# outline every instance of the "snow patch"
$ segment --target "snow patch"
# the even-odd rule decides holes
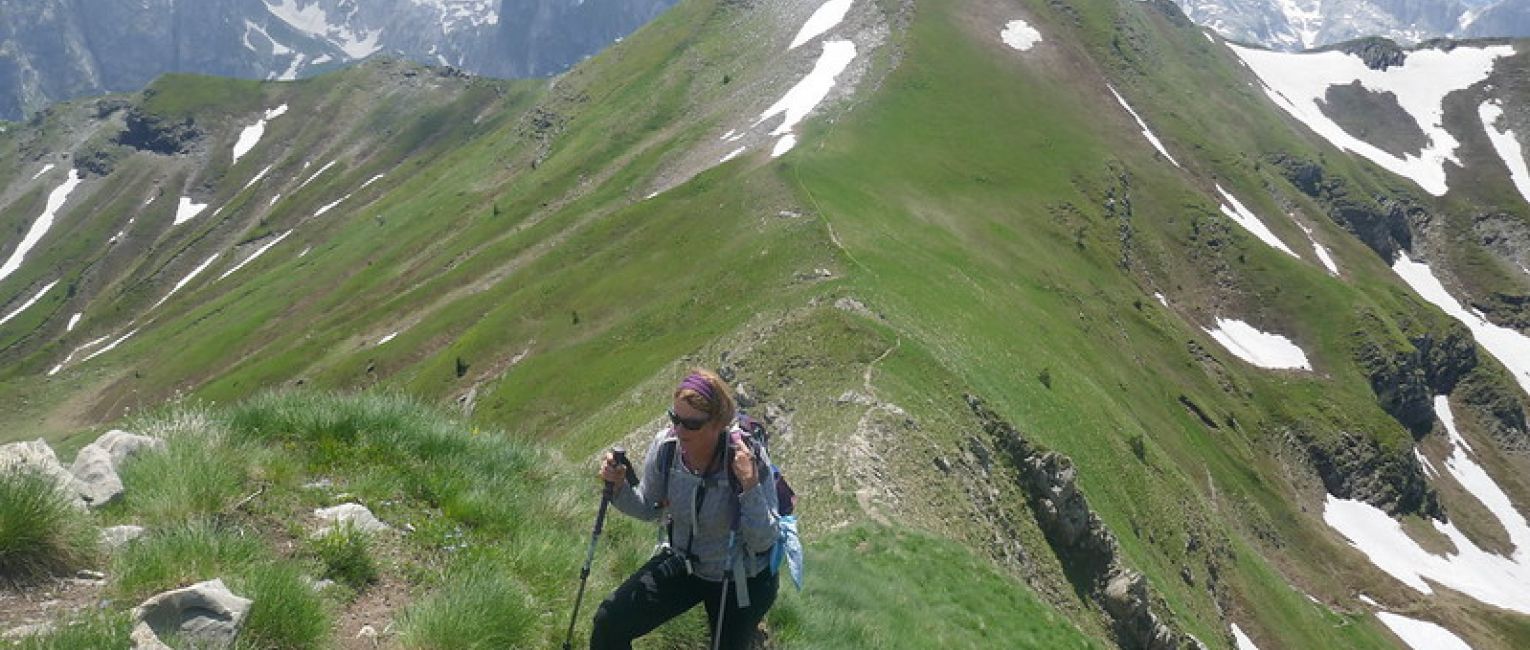
[[[1253,642],[1241,629],[1235,622],[1230,625],[1234,637],[1237,650],[1260,650]]]
[[[723,156],[719,161],[719,164],[726,163],[746,151],[748,147],[740,147]]]
[[[272,197],[268,203],[268,207],[273,206],[281,199],[282,195],[281,193],[278,193]]]
[[[1415,447],[1413,453],[1417,461],[1424,470],[1427,478],[1437,478],[1440,474],[1437,468]]]
[[[77,312],[71,316],[66,326],[66,333],[73,331],[83,316],[83,312]]]
[[[797,137],[793,134],[787,134],[779,139],[774,146],[771,154],[772,158],[776,158],[788,152],[795,147],[797,143]]]
[[[330,203],[320,207],[314,214],[315,217],[321,216],[352,196],[348,194]]]
[[[1108,88],[1120,105],[1128,111],[1140,127],[1143,135],[1155,149],[1172,163],[1176,167],[1180,167],[1179,163],[1171,156],[1161,142],[1137,113],[1111,85],[1107,84]]]
[[[1507,167],[1514,185],[1524,199],[1530,203],[1530,172],[1520,143],[1511,130],[1499,131],[1493,126],[1503,114],[1503,108],[1494,101],[1483,102],[1479,109],[1479,116],[1495,150]]]
[[[1358,595],[1358,599],[1362,602],[1372,607],[1381,607],[1378,602],[1371,598],[1367,595],[1363,593]]]
[[[1314,250],[1320,261],[1328,271],[1331,276],[1338,277],[1340,274],[1337,266],[1328,249],[1318,242],[1314,236],[1312,230],[1298,221],[1298,225],[1307,236]]]
[[[359,34],[346,26],[331,24],[328,16],[320,4],[316,2],[306,7],[301,6],[299,0],[284,0],[274,3],[269,0],[264,0],[264,4],[270,13],[296,30],[325,40],[338,47],[353,59],[362,59],[381,49],[379,42],[382,30],[361,30]]]
[[[1041,34],[1024,20],[1013,20],[1008,22],[1001,32],[1001,38],[1005,44],[1019,51],[1027,51],[1043,40]]]
[[[176,213],[173,221],[173,225],[179,225],[186,222],[195,217],[207,208],[209,204],[199,204],[195,203],[188,197],[183,196],[179,200]]]
[[[58,284],[58,279],[45,286],[30,299],[10,313],[0,318],[0,325],[2,325],[15,317],[36,303],[49,291]]]
[[[308,254],[311,250],[311,246],[304,248],[297,257],[300,259]]]
[[[243,129],[233,147],[231,166],[256,146],[263,136],[267,121],[283,115],[287,111],[288,105],[284,104],[276,108],[266,111],[263,118],[259,119],[256,123]]]
[[[1216,190],[1231,207],[1226,204],[1220,206],[1221,212],[1247,231],[1268,245],[1289,255],[1301,259],[1298,255],[1283,243],[1260,219],[1244,206],[1232,195],[1217,184]]]
[[[828,0],[816,10],[804,24],[788,47],[789,51],[827,32],[842,22],[852,5],[852,0]]]
[[[248,189],[265,177],[271,170],[274,166],[268,166],[259,172],[249,181],[246,184],[241,190],[241,192]]]
[[[30,179],[35,181],[36,180],[56,167],[53,163],[47,163]]]
[[[1169,307],[1169,304],[1164,295],[1160,292],[1156,292],[1152,295],[1159,303],[1165,307]]]
[[[834,86],[838,76],[856,56],[856,47],[852,41],[830,41],[824,43],[823,50],[812,71],[792,88],[777,102],[761,114],[755,125],[760,124],[777,115],[784,115],[783,122],[769,134],[775,136],[787,135],[814,108],[825,99]]]
[[[1270,100],[1338,148],[1355,153],[1392,172],[1408,178],[1433,195],[1442,196],[1448,191],[1445,163],[1461,164],[1454,154],[1459,144],[1443,127],[1443,100],[1452,91],[1464,89],[1488,77],[1497,59],[1514,55],[1514,46],[1458,47],[1448,52],[1432,49],[1410,52],[1404,64],[1377,71],[1368,67],[1360,57],[1342,52],[1289,53],[1247,48],[1230,43],[1226,44],[1260,79]],[[1357,82],[1371,92],[1394,94],[1400,107],[1413,118],[1430,143],[1417,155],[1396,156],[1347,133],[1322,111],[1329,87]]]
[[[338,162],[337,160],[332,160],[306,179],[298,186],[297,190],[300,190],[325,172]]]
[[[292,233],[292,230],[288,230],[259,248],[249,256],[219,276],[218,280],[221,280],[238,271],[246,265],[262,255],[271,248],[278,244]]]
[[[1427,264],[1412,261],[1405,253],[1400,253],[1393,269],[1404,281],[1424,298],[1464,324],[1471,330],[1477,342],[1508,369],[1526,393],[1530,393],[1530,338],[1512,329],[1499,326],[1490,322],[1479,312],[1467,309],[1452,297],[1430,270]]]
[[[34,222],[5,263],[0,266],[0,281],[19,269],[27,253],[38,244],[51,227],[57,215],[69,196],[83,180],[76,169],[71,170],[66,180],[52,191],[46,201],[44,211]]]
[[[387,335],[378,341],[376,345],[381,346],[391,341],[398,336],[400,332],[396,331]]]
[[[1204,330],[1231,353],[1251,364],[1266,369],[1312,369],[1304,352],[1289,339],[1280,335],[1263,332],[1240,320],[1219,318],[1216,328]]]
[[[377,174],[372,177],[365,182],[360,186],[360,189],[364,189],[369,186],[381,179],[386,175],[382,174]]]
[[[135,329],[115,340],[109,344],[81,359],[81,363],[86,362],[103,354],[113,349],[132,336],[136,334],[139,330]]]
[[[157,308],[190,282],[201,273],[219,257],[222,253],[215,253],[194,269],[174,285],[171,290],[150,308],[151,310]]]
[[[1409,618],[1389,612],[1379,612],[1375,615],[1395,634],[1414,650],[1473,650],[1470,646],[1457,636],[1445,628],[1433,623]]]

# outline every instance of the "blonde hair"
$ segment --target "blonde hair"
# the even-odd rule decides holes
[[[736,417],[736,401],[728,384],[712,371],[702,368],[694,368],[675,390],[673,398],[681,399],[687,404],[709,416],[708,424],[727,424]]]

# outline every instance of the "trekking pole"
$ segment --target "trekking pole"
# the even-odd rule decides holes
[[[720,650],[721,637],[726,610],[729,582],[735,560],[737,532],[740,524],[742,504],[741,502],[742,494],[739,483],[730,468],[728,472],[730,484],[734,491],[734,495],[737,502],[733,510],[728,540],[727,561],[723,568],[723,578],[712,650]]]
[[[565,641],[562,646],[563,650],[570,650],[572,636],[590,571],[596,546],[603,529],[607,508],[614,496],[615,483],[607,482],[604,487],[586,558],[580,573],[580,584]],[[638,484],[638,479],[628,459],[624,447],[612,447],[613,458],[616,463],[625,467],[629,484],[634,487]]]

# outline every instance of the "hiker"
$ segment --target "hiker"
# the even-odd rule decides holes
[[[763,446],[748,444],[735,424],[736,405],[730,389],[715,373],[697,368],[674,391],[668,426],[658,433],[644,459],[640,481],[633,487],[624,478],[626,470],[608,453],[599,474],[601,480],[616,487],[613,502],[622,513],[650,522],[665,514],[666,540],[655,555],[602,602],[594,616],[591,649],[630,648],[630,642],[702,602],[706,608],[714,648],[745,648],[753,630],[777,598],[778,576],[770,568],[778,521],[776,487]]]

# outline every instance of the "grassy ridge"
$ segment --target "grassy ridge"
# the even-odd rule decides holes
[[[385,613],[400,631],[385,642],[404,647],[543,647],[561,643],[596,504],[594,479],[541,449],[460,423],[411,399],[381,394],[344,395],[312,392],[265,394],[228,408],[175,407],[135,418],[133,428],[168,437],[166,454],[141,456],[129,462],[124,480],[129,499],[99,515],[103,522],[136,521],[149,527],[147,535],[119,550],[110,563],[107,593],[122,608],[160,591],[222,576],[234,592],[256,600],[239,643],[246,648],[328,647],[355,630],[336,628],[334,621],[381,583],[402,584],[409,602]],[[802,596],[785,593],[769,621],[782,647],[837,647],[862,642],[922,645],[923,638],[959,645],[983,645],[1000,640],[1012,647],[1092,647],[1064,619],[986,563],[950,543],[917,533],[872,526],[838,532],[810,542],[808,589]],[[377,578],[316,590],[308,582],[326,575],[326,552],[289,541],[302,535],[307,509],[343,497],[369,505],[397,531],[381,535],[359,552],[376,565]],[[650,549],[652,528],[613,514],[598,552],[580,627],[581,638],[600,598],[642,562]],[[127,633],[118,618],[104,618],[29,641],[28,647],[87,647],[120,643]],[[185,479],[176,467],[205,463],[225,494],[256,496],[230,500],[205,498],[209,490],[166,491],[155,486]],[[694,613],[658,631],[643,648],[694,647],[704,635],[705,621]],[[224,472],[226,453],[238,453],[247,460],[239,472]],[[304,487],[317,479],[327,480],[323,487]],[[372,620],[378,630],[390,621]]]

